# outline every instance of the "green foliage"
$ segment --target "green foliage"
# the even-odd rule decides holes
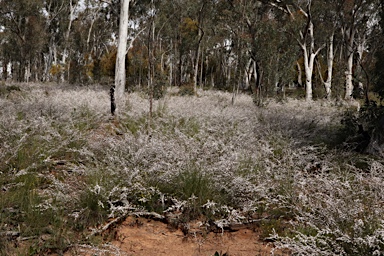
[[[31,253],[44,253],[48,250],[63,250],[68,246],[66,238],[68,229],[65,224],[65,220],[61,208],[55,210],[49,207],[48,198],[40,194],[41,189],[45,188],[51,184],[48,180],[34,173],[28,173],[9,180],[4,174],[0,178],[1,182],[7,187],[6,191],[3,191],[0,202],[0,206],[2,210],[0,214],[0,223],[13,231],[19,231],[21,237],[44,237],[44,243],[40,243],[32,244],[30,248]],[[0,253],[3,251],[0,247]]]
[[[194,89],[194,85],[191,83],[187,83],[189,84],[184,84],[180,86],[179,93],[177,93],[181,96],[191,96],[195,95]]]
[[[146,128],[148,122],[147,118],[148,117],[144,115],[138,118],[133,117],[128,115],[126,115],[121,121],[119,125],[123,130],[124,131],[128,131],[134,135],[137,135],[139,131],[140,131]]]
[[[184,39],[187,40],[192,40],[189,38],[193,38],[197,36],[198,28],[198,22],[195,20],[190,19],[192,18],[187,17],[186,19],[185,17],[179,28],[181,32]]]
[[[374,80],[375,82],[374,87],[374,91],[378,93],[383,100],[384,96],[384,50],[383,46],[381,46],[375,55],[376,61],[374,71]],[[381,35],[376,37],[380,37],[383,38],[384,36],[384,3],[382,2],[380,3],[379,12],[380,18]]]
[[[187,201],[183,214],[184,221],[190,221],[200,217],[205,213],[202,206],[209,201],[213,201],[222,204],[227,203],[228,195],[226,195],[224,191],[221,191],[213,185],[213,181],[211,177],[199,170],[198,167],[192,164],[189,168],[180,172],[172,178],[171,182],[164,183],[160,182],[156,185],[161,192],[176,198]],[[207,218],[210,215],[206,215]]]
[[[118,178],[108,172],[104,169],[100,169],[90,170],[86,178],[86,187],[81,191],[77,201],[75,205],[80,209],[81,213],[78,218],[76,218],[73,224],[75,229],[79,231],[83,231],[90,227],[96,227],[100,225],[106,221],[109,213],[110,213],[109,194],[113,187],[115,187],[119,181]]]
[[[10,93],[14,92],[18,92],[21,91],[20,87],[16,85],[3,85],[5,86],[0,86],[0,97],[7,97]]]
[[[157,75],[154,80],[154,83],[152,87],[146,87],[142,88],[142,91],[145,91],[143,92],[149,96],[147,97],[151,97],[155,100],[158,100],[163,98],[166,94],[167,85],[167,81],[166,78],[160,75]]]
[[[290,236],[291,234],[289,230],[291,227],[287,220],[274,218],[272,219],[265,219],[261,221],[258,227],[260,229],[261,235],[260,233],[260,237],[262,240],[266,240],[272,235],[270,234],[276,233],[282,236]]]
[[[194,137],[196,135],[200,132],[200,126],[201,126],[198,120],[191,118],[193,119],[180,118],[178,121],[177,127],[183,132],[190,137]]]
[[[360,152],[365,152],[368,146],[371,141],[371,139],[375,140],[380,144],[384,142],[384,136],[382,132],[383,121],[384,115],[384,107],[376,105],[376,102],[372,101],[368,105],[364,105],[358,113],[351,111],[346,111],[342,120],[343,128],[339,130],[338,141],[343,142],[349,147]]]
[[[75,225],[76,229],[82,231],[90,227],[94,227],[99,225],[106,221],[108,213],[109,206],[107,202],[107,198],[105,198],[106,191],[102,191],[105,189],[97,184],[95,186],[89,187],[81,193],[78,205],[82,208],[82,213],[80,217],[75,221]]]
[[[116,47],[114,47],[108,52],[103,55],[100,61],[101,70],[101,74],[104,76],[113,77],[115,76],[115,71],[116,59],[117,51]]]

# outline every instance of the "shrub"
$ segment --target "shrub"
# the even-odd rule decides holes
[[[181,85],[178,93],[181,96],[191,96],[195,95],[194,89],[194,85],[191,83],[187,83],[189,84],[185,84]]]
[[[21,88],[24,98],[16,104],[9,98],[0,98],[0,186],[2,190],[0,200],[0,232],[17,231],[20,224],[20,238],[31,237],[26,246],[32,254],[62,253],[69,244],[97,242],[102,240],[82,240],[89,236],[89,228],[100,228],[109,217],[116,218],[130,214],[158,216],[154,212],[173,219],[175,225],[187,228],[186,222],[196,218],[222,231],[234,223],[257,223],[262,235],[282,248],[290,248],[292,252],[303,255],[372,254],[382,251],[383,217],[383,160],[353,151],[345,147],[329,147],[337,136],[338,129],[345,128],[349,137],[353,136],[360,121],[359,116],[352,115],[341,124],[343,109],[327,101],[307,102],[288,98],[284,102],[268,101],[264,108],[254,106],[251,96],[239,94],[234,105],[231,104],[231,94],[217,91],[202,91],[199,97],[174,96],[153,102],[155,111],[149,124],[148,98],[136,92],[129,94],[130,104],[123,109],[127,114],[117,123],[109,120],[109,101],[107,89],[83,88],[56,86],[29,85]],[[0,248],[8,255],[28,254],[21,249],[13,247],[6,241],[0,239]]]

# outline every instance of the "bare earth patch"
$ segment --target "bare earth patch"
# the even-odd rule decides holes
[[[177,256],[182,255],[214,255],[216,251],[233,255],[269,255],[271,249],[268,245],[260,243],[258,235],[253,231],[246,229],[231,233],[219,233],[199,234],[192,236],[185,237],[181,230],[172,230],[165,224],[160,222],[144,219],[140,219],[138,223],[130,217],[118,228],[117,235],[117,240],[113,243],[129,254],[136,255],[148,255],[152,254],[159,255]]]
[[[271,255],[272,245],[261,241],[257,232],[249,229],[244,229],[234,232],[215,233],[211,232],[206,234],[197,231],[195,235],[191,235],[185,236],[180,229],[172,229],[170,226],[159,221],[143,218],[128,217],[125,221],[116,228],[116,233],[115,238],[108,247],[101,249],[82,247],[75,248],[67,255],[138,255],[157,255],[178,256],[182,255],[191,256],[213,256],[217,252],[221,255],[242,256],[246,256],[250,255],[254,256]],[[274,255],[289,255],[276,250]]]
[[[232,256],[245,256],[288,255],[290,254],[277,249],[272,255],[273,244],[262,242],[257,232],[246,228],[233,232],[214,233],[214,232],[205,233],[196,231],[196,235],[190,234],[185,236],[180,229],[174,229],[168,225],[159,221],[143,218],[129,217],[115,229],[116,232],[114,240],[110,243],[99,247],[84,246],[76,246],[64,255],[69,256],[75,255],[84,256],[98,255],[96,256],[113,255],[136,256],[158,255],[177,256],[208,256],[221,255]]]

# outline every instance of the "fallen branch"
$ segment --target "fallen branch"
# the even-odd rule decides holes
[[[109,222],[101,228],[99,229],[94,229],[91,234],[86,237],[87,240],[94,236],[102,233],[109,229],[113,224],[118,223],[121,221],[123,221],[126,217],[131,216],[141,217],[145,216],[146,217],[150,217],[154,219],[161,220],[165,219],[165,217],[157,213],[153,212],[134,212],[132,213],[128,213],[116,218]]]
[[[150,217],[154,219],[161,220],[165,219],[166,218],[162,215],[155,212],[133,212],[135,213],[130,213],[127,215],[131,216],[144,217],[142,216],[149,217]]]
[[[124,218],[125,216],[126,215],[118,217],[117,218],[109,222],[100,229],[94,229],[91,234],[86,237],[87,240],[92,237],[96,235],[100,234],[109,229],[110,226],[118,222]]]
[[[4,232],[0,232],[0,237],[4,236],[9,237],[16,237],[20,236],[20,232],[16,231],[6,231]]]

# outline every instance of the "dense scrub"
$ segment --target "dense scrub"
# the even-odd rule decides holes
[[[51,252],[61,253],[72,246],[82,244],[97,246],[109,238],[98,235],[98,230],[110,221],[132,214],[157,216],[188,232],[188,222],[198,219],[208,232],[212,228],[223,230],[239,223],[253,223],[262,233],[263,238],[298,255],[379,255],[384,251],[383,163],[381,159],[355,152],[348,144],[348,123],[342,122],[345,109],[334,102],[319,101],[308,103],[298,100],[288,100],[278,103],[271,101],[263,107],[257,107],[249,95],[239,95],[232,106],[230,93],[203,91],[197,97],[168,95],[155,102],[155,112],[150,120],[148,115],[149,103],[144,94],[130,93],[125,113],[119,122],[110,119],[108,91],[101,88],[75,88],[53,85],[18,85],[0,93],[0,194],[0,254],[47,254]]]

